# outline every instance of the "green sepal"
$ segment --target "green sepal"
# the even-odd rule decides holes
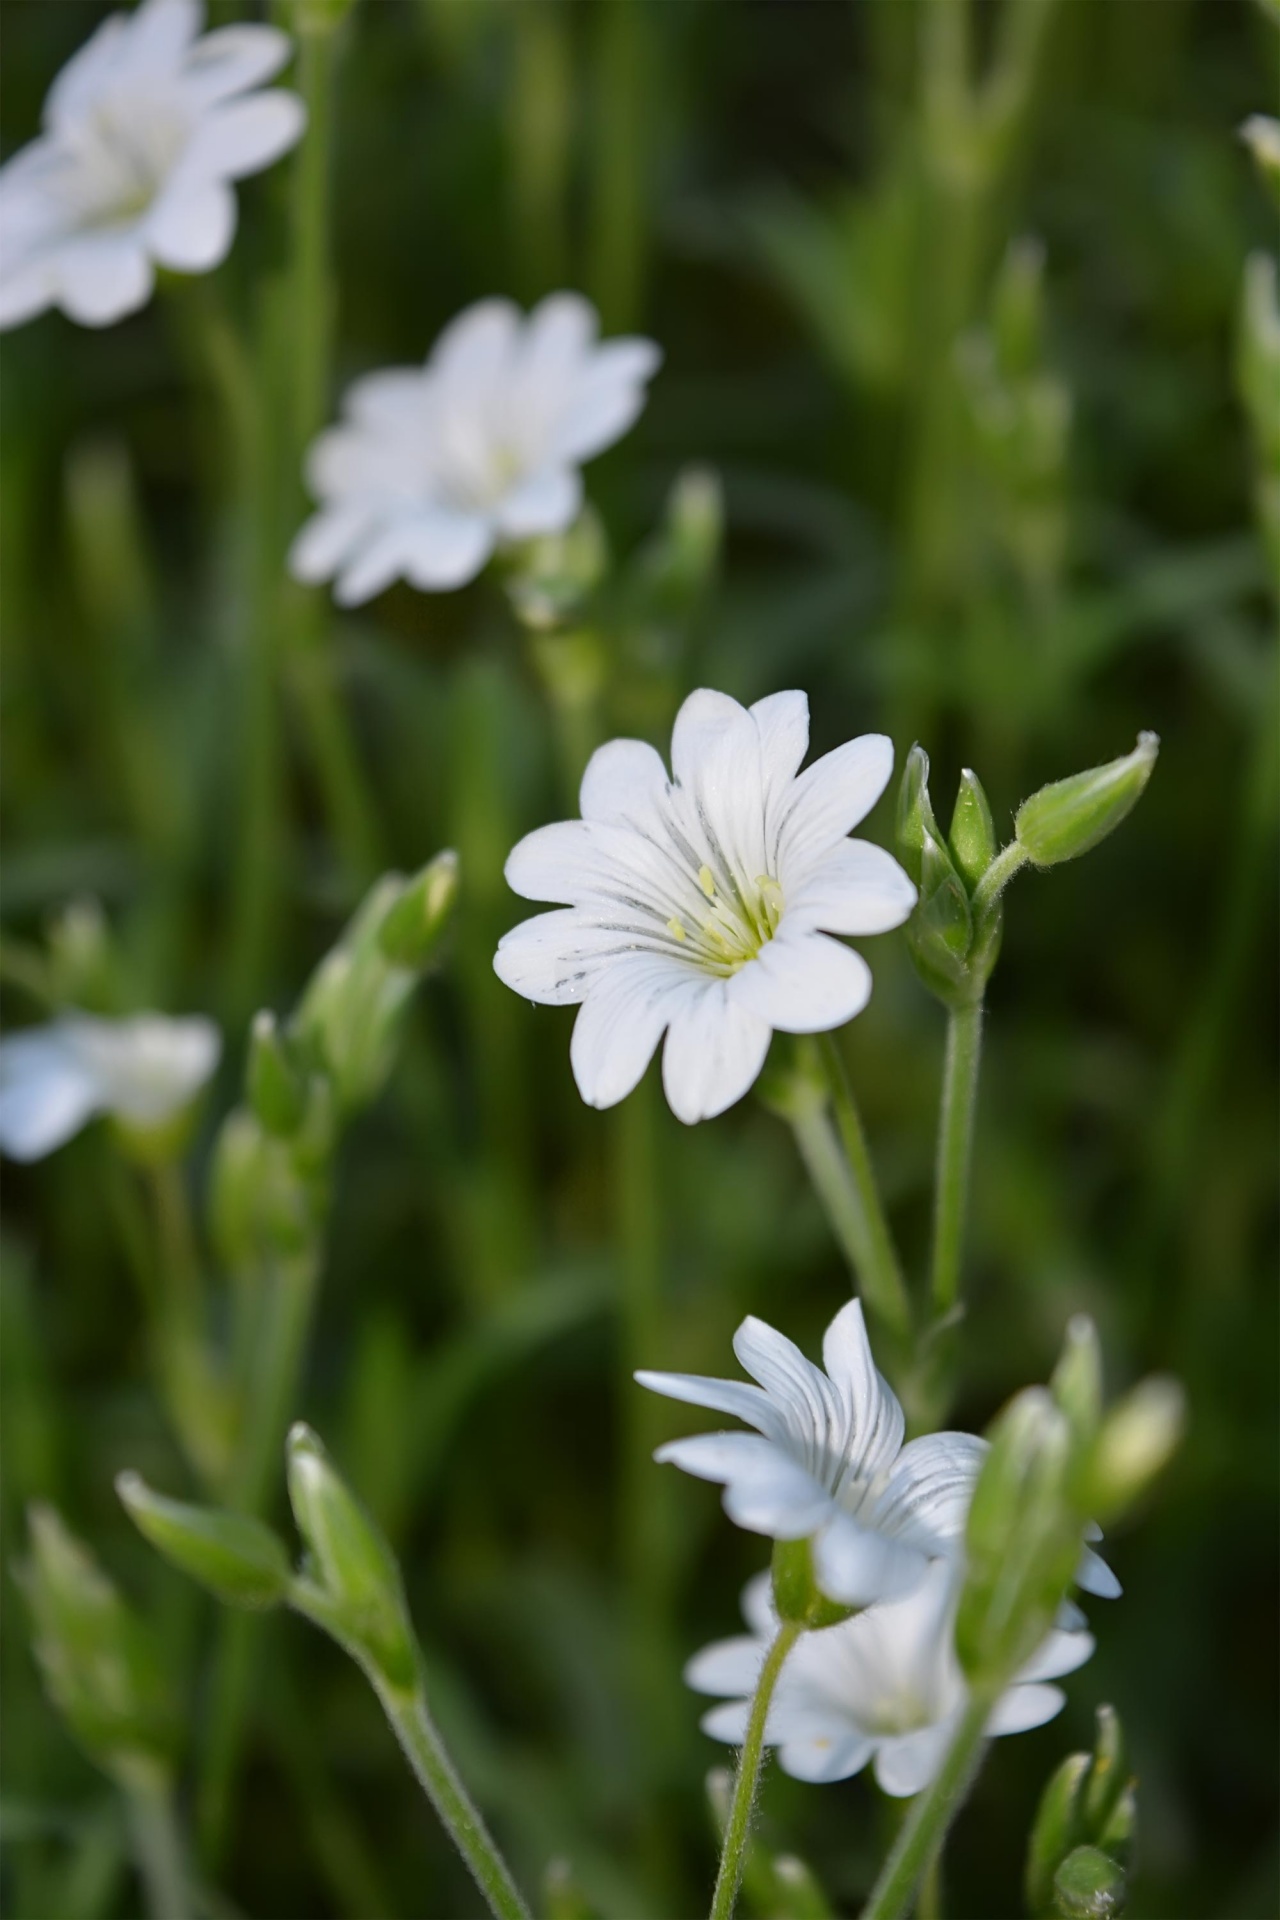
[[[1035,865],[1045,868],[1080,856],[1112,832],[1130,812],[1145,789],[1159,752],[1159,737],[1151,732],[1142,732],[1132,753],[1044,787],[1022,803],[1015,820],[1015,839]]]
[[[896,823],[896,840],[899,860],[917,888],[921,888],[923,853],[926,834],[941,844],[943,838],[934,815],[928,788],[930,760],[924,749],[916,742],[907,756],[899,789]]]
[[[264,1008],[256,1014],[252,1024],[246,1073],[246,1095],[255,1116],[270,1135],[287,1138],[297,1132],[305,1117],[307,1098],[305,1082],[293,1061],[273,1013]]]
[[[392,1687],[411,1690],[417,1679],[417,1655],[409,1623],[398,1563],[381,1532],[335,1470],[317,1435],[301,1422],[290,1430],[287,1445],[288,1490],[294,1516],[309,1552],[309,1572],[316,1585],[319,1605],[309,1610]]]
[[[123,1472],[116,1478],[116,1492],[140,1531],[165,1559],[229,1604],[264,1609],[286,1599],[292,1573],[285,1545],[267,1525],[247,1515],[190,1505],[154,1493],[136,1472]]]
[[[1067,1857],[1082,1846],[1097,1848],[1123,1869],[1129,1865],[1136,1815],[1136,1781],[1128,1775],[1122,1729],[1113,1707],[1104,1704],[1098,1708],[1094,1752],[1070,1754],[1051,1776],[1043,1792],[1029,1841],[1025,1882],[1027,1905],[1034,1920],[1044,1920],[1057,1913],[1054,1878]]]
[[[952,859],[970,894],[986,872],[997,851],[997,844],[993,818],[985,792],[976,774],[968,768],[962,770],[948,838]]]
[[[1124,1912],[1128,1896],[1128,1879],[1123,1868],[1098,1848],[1085,1845],[1075,1849],[1060,1865],[1054,1879],[1054,1914],[1064,1920],[1112,1920]]]
[[[819,1630],[836,1625],[850,1618],[856,1610],[832,1601],[821,1592],[817,1584],[809,1539],[775,1541],[772,1562],[773,1599],[779,1618],[786,1623],[800,1626],[806,1630]]]
[[[384,917],[378,931],[378,943],[384,957],[395,965],[420,972],[432,958],[451,919],[458,889],[459,864],[457,852],[446,848],[403,885],[403,891]]]

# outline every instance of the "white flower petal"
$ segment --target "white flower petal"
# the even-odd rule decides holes
[[[785,1417],[788,1432],[801,1452],[814,1436],[830,1431],[838,1419],[838,1402],[829,1382],[790,1339],[756,1316],[746,1316],[734,1334],[733,1349],[738,1361],[760,1384]]]
[[[655,749],[643,741],[618,738],[596,749],[587,765],[580,788],[580,811],[584,821],[599,821],[606,824],[631,824],[642,830],[651,823],[668,790],[666,767]]]
[[[1019,1684],[1058,1678],[1076,1670],[1091,1657],[1095,1647],[1094,1637],[1086,1632],[1054,1629],[1047,1636],[1030,1660],[1019,1670],[1016,1679]]]
[[[11,1035],[0,1041],[0,1151],[17,1161],[30,1162],[43,1157],[71,1138],[102,1105],[94,1079],[68,1051],[59,1023]]]
[[[705,844],[715,886],[731,895],[743,883],[752,884],[767,869],[762,798],[764,781],[761,734],[752,716],[730,696],[701,688],[688,696],[676,716],[672,738],[672,769]]]
[[[871,994],[871,971],[862,956],[822,933],[810,931],[793,932],[785,919],[777,936],[731,977],[727,988],[732,1001],[779,1031],[799,1034],[826,1031],[844,1025],[864,1008]]]
[[[977,1436],[956,1432],[944,1432],[921,1437],[908,1443],[898,1456],[874,1508],[875,1525],[929,1553],[936,1553],[963,1537],[972,1492],[989,1445]]]
[[[425,406],[429,392],[427,377],[420,367],[392,367],[361,376],[347,389],[343,398],[343,412],[356,424],[379,431],[395,433],[411,422],[415,427],[425,416]]]
[[[951,1728],[948,1722],[922,1728],[905,1735],[881,1740],[876,1753],[875,1772],[878,1783],[887,1794],[901,1798],[912,1797],[929,1785],[940,1767],[951,1737]]]
[[[627,951],[616,929],[573,909],[537,915],[512,929],[501,939],[494,961],[495,972],[509,986],[529,1000],[552,1005],[581,1004],[604,963]]]
[[[521,318],[518,309],[508,300],[496,298],[479,301],[459,314],[439,336],[428,365],[446,385],[451,401],[464,405],[486,401],[507,374],[518,336]]]
[[[772,1033],[766,1022],[730,1002],[721,981],[702,988],[698,997],[679,1006],[671,1022],[663,1051],[663,1085],[672,1112],[687,1125],[715,1117],[744,1096],[759,1075],[769,1048]]]
[[[633,1376],[642,1387],[680,1401],[738,1417],[775,1440],[784,1440],[787,1430],[785,1418],[762,1389],[744,1382],[722,1380],[706,1376],[639,1370]]]
[[[741,1745],[745,1738],[750,1712],[750,1702],[746,1700],[726,1702],[708,1711],[699,1722],[701,1730],[711,1737],[735,1746]]]
[[[115,1020],[80,1014],[67,1015],[59,1024],[70,1056],[77,1060],[97,1085],[103,1105],[112,1112],[139,1125],[159,1125],[188,1104],[213,1074],[221,1054],[221,1035],[215,1023],[203,1017],[172,1018],[152,1012]]]
[[[851,1777],[863,1769],[876,1751],[874,1740],[833,1722],[830,1731],[814,1731],[799,1739],[786,1739],[778,1747],[778,1761],[784,1772],[799,1780],[815,1784],[831,1783]]]
[[[405,524],[404,573],[410,584],[422,590],[451,590],[466,584],[479,572],[493,551],[493,530],[483,517],[423,507]]]
[[[288,35],[272,27],[260,24],[240,23],[218,29],[202,37],[187,54],[182,73],[183,90],[199,107],[206,107],[260,85],[275,75],[289,60],[292,50]]]
[[[791,1460],[774,1442],[758,1434],[735,1432],[703,1434],[666,1443],[653,1456],[659,1463],[672,1464],[697,1477],[726,1484],[725,1508],[736,1523],[747,1529],[786,1539],[805,1537],[830,1509],[830,1498],[804,1469]]]
[[[66,64],[53,82],[46,100],[43,117],[46,127],[60,132],[73,125],[93,105],[95,98],[116,72],[129,43],[131,17],[121,12],[108,17]]]
[[[1093,1550],[1086,1547],[1082,1551],[1075,1575],[1076,1582],[1082,1589],[1099,1597],[1108,1598],[1119,1597],[1123,1590],[1118,1578],[1104,1560]]]
[[[135,232],[123,233],[75,237],[59,249],[56,266],[61,306],[72,319],[88,326],[105,326],[144,306],[153,288],[153,268]]]
[[[1043,1724],[1055,1717],[1065,1703],[1065,1694],[1054,1685],[1014,1685],[1001,1696],[986,1723],[985,1733],[993,1737],[1025,1731]]]
[[[597,883],[608,878],[612,870],[601,854],[601,836],[593,825],[581,820],[550,823],[524,836],[508,856],[503,872],[508,886],[523,898],[572,905],[581,903]]]
[[[646,400],[645,384],[661,362],[661,350],[648,340],[619,338],[597,348],[573,388],[546,452],[560,461],[580,462],[590,459],[624,435],[642,411]]]
[[[128,18],[127,62],[131,77],[154,80],[173,76],[177,71],[189,46],[203,26],[204,10],[201,0],[145,0]]]
[[[237,223],[237,207],[233,191],[220,181],[214,180],[185,188],[180,182],[162,194],[145,219],[145,237],[152,255],[162,264],[180,272],[205,272],[222,261],[230,250]]]
[[[287,152],[301,136],[307,120],[303,102],[295,95],[279,88],[219,104],[202,116],[182,163],[185,174],[204,179],[233,179],[259,172]]]
[[[767,1647],[758,1636],[747,1635],[712,1643],[693,1656],[684,1667],[683,1680],[691,1689],[709,1694],[749,1696],[754,1692]]]
[[[47,251],[33,258],[10,261],[9,250],[5,248],[0,253],[0,329],[6,330],[24,324],[56,302],[57,295],[57,277],[54,257]]]
[[[542,467],[511,490],[496,506],[496,519],[501,533],[508,539],[519,540],[562,531],[570,526],[578,514],[582,499],[582,479],[576,467]]]
[[[830,933],[868,936],[884,932],[903,924],[915,905],[916,889],[897,861],[885,850],[867,841],[840,840],[797,885],[784,860],[779,877],[786,903],[786,923],[821,928]]]
[[[745,1621],[755,1635],[773,1638],[779,1623],[773,1601],[771,1572],[766,1569],[748,1581],[741,1594],[741,1606]]]
[[[569,1056],[578,1089],[585,1103],[600,1110],[614,1105],[634,1090],[647,1067],[680,999],[698,989],[670,963],[650,956],[636,956],[593,983],[575,1021]]]
[[[778,871],[788,865],[793,873],[803,871],[804,863],[824,854],[864,818],[884,790],[893,769],[893,746],[887,735],[863,735],[825,755],[800,774],[778,813],[777,835]]]
[[[845,1444],[845,1478],[875,1479],[893,1463],[901,1448],[905,1424],[903,1410],[891,1387],[875,1366],[870,1347],[861,1303],[854,1299],[841,1308],[827,1328],[823,1343],[823,1365],[850,1423],[850,1435]]]
[[[802,690],[779,692],[754,703],[749,710],[756,723],[761,742],[766,808],[780,800],[799,770],[808,748],[809,736],[809,705],[807,696]]]
[[[860,1524],[847,1514],[837,1512],[816,1537],[813,1544],[814,1571],[819,1588],[832,1599],[853,1607],[905,1597],[921,1584],[928,1564],[924,1554],[906,1543],[895,1541]]]
[[[372,516],[369,508],[361,502],[324,506],[307,521],[296,536],[289,551],[288,566],[293,577],[306,584],[316,584],[329,579],[350,558],[372,529]]]

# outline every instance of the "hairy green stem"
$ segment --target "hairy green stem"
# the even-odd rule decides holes
[[[150,1920],[187,1920],[192,1911],[182,1841],[178,1829],[170,1784],[164,1777],[148,1775],[130,1783],[125,1790],[138,1867],[142,1879]]]
[[[937,1147],[931,1287],[933,1314],[942,1317],[956,1304],[959,1292],[968,1198],[974,1121],[981,1052],[984,1010],[981,1001],[949,1012]]]
[[[1001,850],[992,861],[973,892],[972,909],[975,922],[994,907],[1004,889],[1017,872],[1029,862],[1029,855],[1015,839]]]
[[[867,1304],[900,1338],[910,1334],[911,1307],[902,1268],[880,1197],[863,1127],[837,1041],[832,1035],[823,1035],[819,1051],[831,1106],[834,1112],[850,1180],[844,1209],[851,1238],[847,1242]]]
[[[531,1920],[530,1912],[486,1826],[455,1769],[427,1707],[421,1684],[411,1692],[395,1688],[371,1673],[371,1679],[389,1721],[417,1779],[457,1847],[497,1920]]]
[[[862,1913],[861,1920],[900,1920],[909,1912],[918,1884],[938,1852],[974,1781],[982,1758],[984,1730],[993,1702],[984,1694],[972,1694],[933,1784],[916,1798]]]
[[[721,1857],[710,1913],[710,1920],[731,1920],[746,1858],[764,1748],[768,1713],[776,1683],[786,1659],[803,1629],[795,1623],[783,1623],[765,1658],[750,1711],[745,1739],[739,1756],[732,1797],[724,1835]]]

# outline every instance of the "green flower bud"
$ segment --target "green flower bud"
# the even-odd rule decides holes
[[[991,315],[998,367],[1007,381],[1023,380],[1034,373],[1043,360],[1045,245],[1035,236],[1025,236],[1013,241],[1006,250],[993,291]]]
[[[996,835],[990,807],[980,781],[971,769],[963,769],[961,776],[948,839],[955,866],[971,894],[985,873],[997,851]]]
[[[678,618],[693,612],[717,571],[723,542],[724,522],[723,492],[719,476],[710,468],[692,466],[680,472],[667,498],[664,522],[638,557],[628,584],[636,597],[641,617]]]
[[[291,1574],[285,1544],[264,1524],[251,1516],[190,1505],[155,1494],[135,1472],[123,1472],[116,1478],[116,1492],[140,1531],[167,1560],[228,1603],[253,1608],[271,1607],[287,1597]]]
[[[1261,174],[1273,191],[1280,195],[1280,121],[1262,114],[1253,114],[1246,119],[1239,129],[1241,138],[1249,148]]]
[[[324,1189],[313,1173],[301,1164],[297,1143],[270,1136],[252,1113],[242,1107],[229,1114],[218,1135],[213,1158],[210,1195],[210,1226],[219,1258],[232,1271],[245,1271],[271,1256],[292,1256],[313,1246],[323,1211]]]
[[[1023,803],[1015,819],[1015,839],[1036,866],[1047,867],[1077,857],[1097,844],[1119,825],[1141,796],[1155,763],[1160,742],[1154,733],[1142,732],[1133,753],[1042,788]]]
[[[290,1058],[286,1043],[279,1031],[274,1014],[264,1008],[255,1016],[252,1026],[246,1076],[246,1090],[250,1106],[259,1122],[271,1134],[284,1137],[292,1136],[301,1125],[306,1107],[306,1091],[301,1077]]]
[[[1089,1444],[1096,1435],[1102,1408],[1102,1368],[1100,1347],[1094,1323],[1088,1315],[1075,1315],[1068,1324],[1062,1353],[1050,1383],[1055,1400],[1069,1420],[1077,1447]]]
[[[1074,1850],[1060,1866],[1054,1880],[1054,1914],[1065,1920],[1110,1920],[1124,1912],[1128,1894],[1127,1876],[1120,1866],[1097,1848],[1082,1845]]]
[[[102,1013],[114,1010],[119,1000],[119,959],[102,906],[94,897],[82,897],[69,902],[49,923],[46,932],[49,960],[50,986],[57,1003]]]
[[[380,948],[381,928],[402,898],[405,882],[390,873],[377,881],[334,947],[319,964],[305,990],[292,1027],[300,1051],[332,1081],[339,1107],[348,1113],[361,1108],[376,1095],[390,1070],[399,1036],[401,1016],[416,983],[415,975],[404,967],[390,963]]]
[[[527,628],[542,633],[578,616],[606,576],[610,556],[604,526],[595,510],[587,504],[567,532],[534,539],[522,548],[516,570],[507,578],[507,592],[517,619]]]
[[[807,1539],[775,1541],[772,1559],[773,1601],[781,1620],[808,1630],[819,1630],[836,1625],[851,1617],[855,1609],[832,1602],[819,1590],[814,1573],[810,1544]]]
[[[1079,1847],[1097,1848],[1121,1867],[1128,1865],[1136,1810],[1136,1782],[1127,1775],[1122,1730],[1114,1709],[1105,1704],[1098,1709],[1094,1754],[1078,1753],[1069,1756],[1052,1775],[1044,1790],[1029,1842],[1025,1885],[1028,1907],[1035,1920],[1056,1914],[1055,1878],[1064,1861]]]
[[[295,1520],[310,1552],[310,1571],[318,1586],[317,1618],[322,1615],[331,1632],[393,1688],[408,1690],[416,1683],[417,1662],[397,1561],[378,1528],[336,1473],[318,1437],[301,1422],[290,1430],[287,1446],[288,1487]]]
[[[919,976],[928,989],[950,1006],[975,998],[975,984],[968,962],[973,939],[973,918],[967,891],[944,843],[926,828],[921,840],[919,899],[907,927],[907,946]]]
[[[813,1872],[804,1861],[794,1855],[784,1854],[775,1857],[772,1866],[779,1897],[777,1909],[779,1920],[833,1920],[832,1909],[824,1891]]]
[[[406,883],[400,896],[382,921],[377,940],[383,956],[393,965],[420,972],[433,955],[450,920],[457,896],[459,863],[456,851],[443,850]]]
[[[936,843],[942,843],[943,838],[934,815],[928,788],[930,758],[917,742],[907,755],[899,791],[896,825],[897,850],[900,861],[917,888],[921,887],[925,838],[930,835]]]
[[[1070,1423],[1046,1389],[1030,1388],[1017,1395],[996,1421],[989,1435],[991,1444],[972,1497],[966,1532],[967,1568],[957,1613],[956,1646],[961,1667],[976,1687],[998,1691],[1034,1651],[1049,1630],[1072,1579],[1080,1547],[1080,1523],[1068,1501],[1068,1480],[1073,1450]]]
[[[177,1747],[177,1722],[168,1690],[154,1654],[152,1638],[86,1548],[74,1538],[53,1508],[38,1503],[29,1510],[30,1557],[18,1576],[32,1616],[34,1648],[50,1697],[84,1751],[100,1767],[125,1786],[153,1783],[168,1776]]]
[[[1105,1417],[1082,1473],[1080,1505],[1103,1521],[1123,1513],[1142,1496],[1166,1466],[1180,1442],[1185,1424],[1185,1396],[1179,1383],[1168,1376],[1153,1376],[1137,1384]]]

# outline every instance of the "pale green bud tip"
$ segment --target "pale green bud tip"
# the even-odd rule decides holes
[[[906,757],[899,791],[896,830],[899,859],[918,889],[921,883],[925,838],[930,834],[936,839],[940,838],[929,795],[928,784],[930,763],[927,752],[916,742]]]
[[[457,853],[449,848],[439,854],[407,882],[379,927],[378,942],[383,956],[393,964],[419,970],[430,959],[451,918],[459,886],[459,862]]]
[[[1074,1849],[1060,1865],[1053,1880],[1054,1912],[1065,1920],[1109,1920],[1123,1913],[1127,1899],[1127,1878],[1122,1867],[1094,1846],[1082,1846]]]
[[[155,1494],[136,1472],[123,1472],[115,1479],[117,1494],[141,1532],[167,1560],[228,1603],[254,1608],[272,1606],[287,1597],[291,1570],[284,1545],[266,1525],[248,1516],[187,1505]]]
[[[1185,1396],[1179,1382],[1167,1376],[1154,1376],[1140,1383],[1116,1405],[1101,1426],[1087,1469],[1087,1498],[1090,1509],[1103,1518],[1121,1513],[1143,1494],[1163,1470],[1178,1447],[1185,1427]]]
[[[301,1125],[305,1114],[306,1100],[302,1079],[293,1064],[273,1013],[264,1009],[257,1013],[252,1023],[246,1079],[249,1102],[257,1119],[269,1133],[282,1137],[293,1136]]]
[[[672,490],[669,508],[671,526],[685,561],[699,572],[708,572],[714,564],[721,544],[724,521],[723,489],[718,474],[709,467],[691,466],[681,471]]]
[[[1244,121],[1239,130],[1241,138],[1249,148],[1261,171],[1275,183],[1280,185],[1280,121],[1262,114],[1253,114]]]
[[[970,891],[978,884],[995,856],[997,849],[993,817],[985,792],[976,774],[967,768],[962,771],[949,836],[950,849],[956,866]]]
[[[1080,1314],[1073,1317],[1067,1326],[1062,1354],[1054,1373],[1051,1384],[1055,1400],[1067,1417],[1078,1440],[1083,1441],[1093,1438],[1101,1415],[1102,1397],[1102,1372],[1101,1353],[1096,1329],[1090,1316]]]
[[[1153,732],[1142,732],[1133,753],[1047,786],[1024,802],[1014,822],[1017,842],[1035,865],[1045,868],[1076,857],[1100,842],[1126,817],[1144,790],[1158,755],[1159,739]]]

